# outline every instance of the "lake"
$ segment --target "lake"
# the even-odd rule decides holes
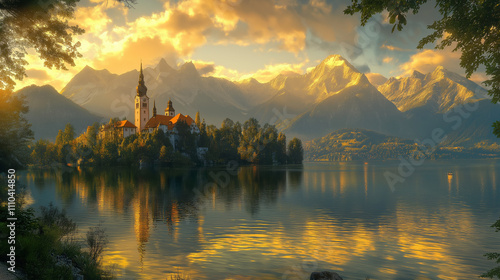
[[[26,185],[31,206],[37,209],[50,203],[65,209],[70,217],[77,222],[82,239],[88,227],[102,223],[110,240],[102,258],[105,264],[114,267],[114,274],[119,279],[170,279],[170,275],[177,273],[189,275],[191,279],[307,279],[312,271],[334,270],[345,279],[442,279],[474,279],[496,265],[482,256],[487,252],[500,252],[500,234],[490,227],[500,216],[500,184],[495,177],[500,173],[500,160],[428,161],[391,189],[384,175],[387,171],[397,174],[398,161],[376,162],[306,163],[302,166],[238,166],[234,162],[225,167],[186,169],[165,169],[105,168],[29,170],[20,173],[20,182]]]

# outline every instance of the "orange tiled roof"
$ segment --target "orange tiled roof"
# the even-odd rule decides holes
[[[153,117],[146,123],[145,128],[157,128],[160,124],[168,126],[168,127],[170,131],[173,127],[173,125],[174,124],[170,123],[172,118],[171,116],[159,115],[155,115],[157,116]]]
[[[131,128],[137,128],[134,124],[127,120],[122,120],[124,121],[119,121],[115,123],[115,127],[118,128],[126,127]]]
[[[183,121],[190,125],[195,121],[188,115],[185,116],[179,113],[174,118],[173,116],[172,120],[171,120],[174,125],[179,121]]]
[[[189,126],[190,125],[195,121],[188,115],[185,116],[179,113],[175,116],[174,117],[162,115],[155,115],[157,116],[151,118],[146,124],[145,128],[156,128],[160,125],[164,125],[168,126],[168,130],[172,130],[177,122],[182,121],[186,122]]]

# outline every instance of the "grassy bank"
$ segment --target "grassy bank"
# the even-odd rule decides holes
[[[87,248],[83,247],[76,237],[77,224],[67,217],[66,213],[51,205],[47,207],[41,207],[39,214],[35,215],[34,208],[23,207],[22,195],[17,195],[14,215],[10,215],[6,198],[2,194],[0,210],[0,259],[4,263],[10,260],[8,255],[13,247],[15,252],[15,272],[22,272],[23,278],[30,279],[73,279],[82,277],[86,279],[112,279],[111,273],[101,268],[100,255],[106,240],[104,232],[101,228],[91,228],[87,233],[86,238]],[[15,242],[8,242],[11,229],[6,225],[11,222],[7,220],[7,217],[15,217]]]

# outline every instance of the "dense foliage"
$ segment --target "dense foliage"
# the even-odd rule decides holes
[[[24,65],[28,64],[24,58],[29,48],[35,49],[47,68],[67,69],[66,65],[75,66],[74,59],[80,56],[76,48],[80,46],[79,42],[73,43],[73,35],[83,34],[84,30],[75,25],[71,25],[67,22],[73,15],[77,0],[52,0],[42,1],[33,0],[29,1],[0,1],[0,66],[0,77],[1,83],[0,88],[7,89],[12,89],[15,83],[13,79],[22,80],[25,75]]]
[[[500,279],[500,266],[498,266],[481,275],[480,277],[496,278]],[[486,256],[488,260],[493,260],[497,263],[495,264],[500,264],[500,253],[488,253],[484,255]],[[500,232],[500,219],[490,227],[494,227],[496,232]]]
[[[115,131],[108,133],[103,137],[99,137],[99,130],[100,124],[96,123],[83,134],[75,138],[73,127],[69,123],[65,128],[60,130],[54,144],[45,140],[39,140],[32,147],[31,158],[32,164],[45,166],[57,164],[118,165],[128,165],[137,164],[141,162],[168,165],[219,164],[226,163],[233,160],[243,163],[268,164],[285,164],[289,158],[292,163],[302,163],[302,146],[299,139],[295,139],[290,142],[293,148],[287,154],[286,139],[284,133],[278,133],[274,126],[267,124],[261,127],[256,119],[251,118],[242,125],[229,119],[223,121],[220,129],[212,125],[208,126],[197,117],[200,133],[191,133],[190,127],[184,122],[177,123],[173,146],[171,141],[172,135],[159,130],[149,133],[138,134],[123,138]],[[112,119],[108,125],[115,123],[118,119]]]
[[[424,157],[434,159],[475,158],[494,158],[500,156],[500,149],[497,144],[479,143],[471,147],[460,147],[443,144],[438,145],[430,150],[412,140],[407,140],[378,133],[373,131],[362,129],[340,129],[320,138],[307,143],[305,149],[306,160],[311,161],[340,161],[363,160],[378,160],[397,159],[401,157],[419,159]]]
[[[31,208],[23,208],[23,199],[18,199],[16,207],[16,236],[15,240],[16,252],[16,271],[23,270],[26,275],[26,279],[74,279],[72,267],[66,264],[61,263],[58,259],[65,258],[71,262],[73,267],[80,269],[80,274],[86,279],[111,279],[110,274],[101,269],[100,262],[95,259],[74,240],[74,234],[76,231],[76,224],[62,211],[51,205],[47,207],[41,207],[39,217],[35,216],[35,211]],[[9,229],[4,221],[7,221],[8,213],[8,207],[4,202],[0,207],[0,235],[4,241],[9,234]],[[1,261],[6,262],[11,245],[6,242],[0,242]],[[91,251],[92,247],[88,249]]]
[[[18,168],[24,165],[29,158],[28,144],[33,138],[33,133],[30,128],[31,126],[24,117],[23,115],[28,112],[28,108],[25,104],[24,100],[21,96],[10,94],[9,91],[3,90],[0,89],[0,165],[0,172],[4,172],[10,168]]]
[[[74,13],[78,0],[6,0],[0,2],[0,89],[13,89],[16,80],[22,80],[25,75],[26,55],[29,49],[34,50],[44,62],[44,67],[66,70],[68,65],[75,66],[75,59],[81,56],[78,52],[79,42],[73,42],[73,37],[84,32],[78,25],[72,25],[67,21],[74,18]],[[135,0],[116,0],[128,6],[135,3]]]
[[[391,137],[368,130],[358,129],[342,129],[337,131],[333,132],[326,136],[312,141],[307,144],[307,151],[306,155],[308,160],[323,161],[340,161],[359,160],[382,159],[396,159],[400,156],[408,158],[418,149],[413,141],[399,139],[395,137]]]
[[[301,141],[297,138],[293,138],[290,142],[288,149],[288,155],[289,163],[298,164],[302,163],[303,159],[303,149]]]

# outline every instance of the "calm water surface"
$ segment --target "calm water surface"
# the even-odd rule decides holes
[[[475,161],[428,161],[403,182],[391,189],[383,174],[387,171],[397,173],[397,162],[342,163],[306,164],[302,167],[261,167],[178,169],[160,169],[142,170],[122,168],[74,170],[70,171],[30,170],[21,174],[21,181],[27,185],[33,208],[52,203],[65,209],[78,224],[82,237],[88,227],[103,223],[110,241],[104,253],[104,264],[113,265],[118,279],[167,279],[174,272],[188,273],[191,279],[307,279],[311,271],[330,269],[336,271],[346,279],[424,279],[473,279],[495,265],[483,257],[485,252],[500,251],[500,234],[490,227],[500,216],[500,183],[495,178],[500,172],[500,161],[480,160]]]

